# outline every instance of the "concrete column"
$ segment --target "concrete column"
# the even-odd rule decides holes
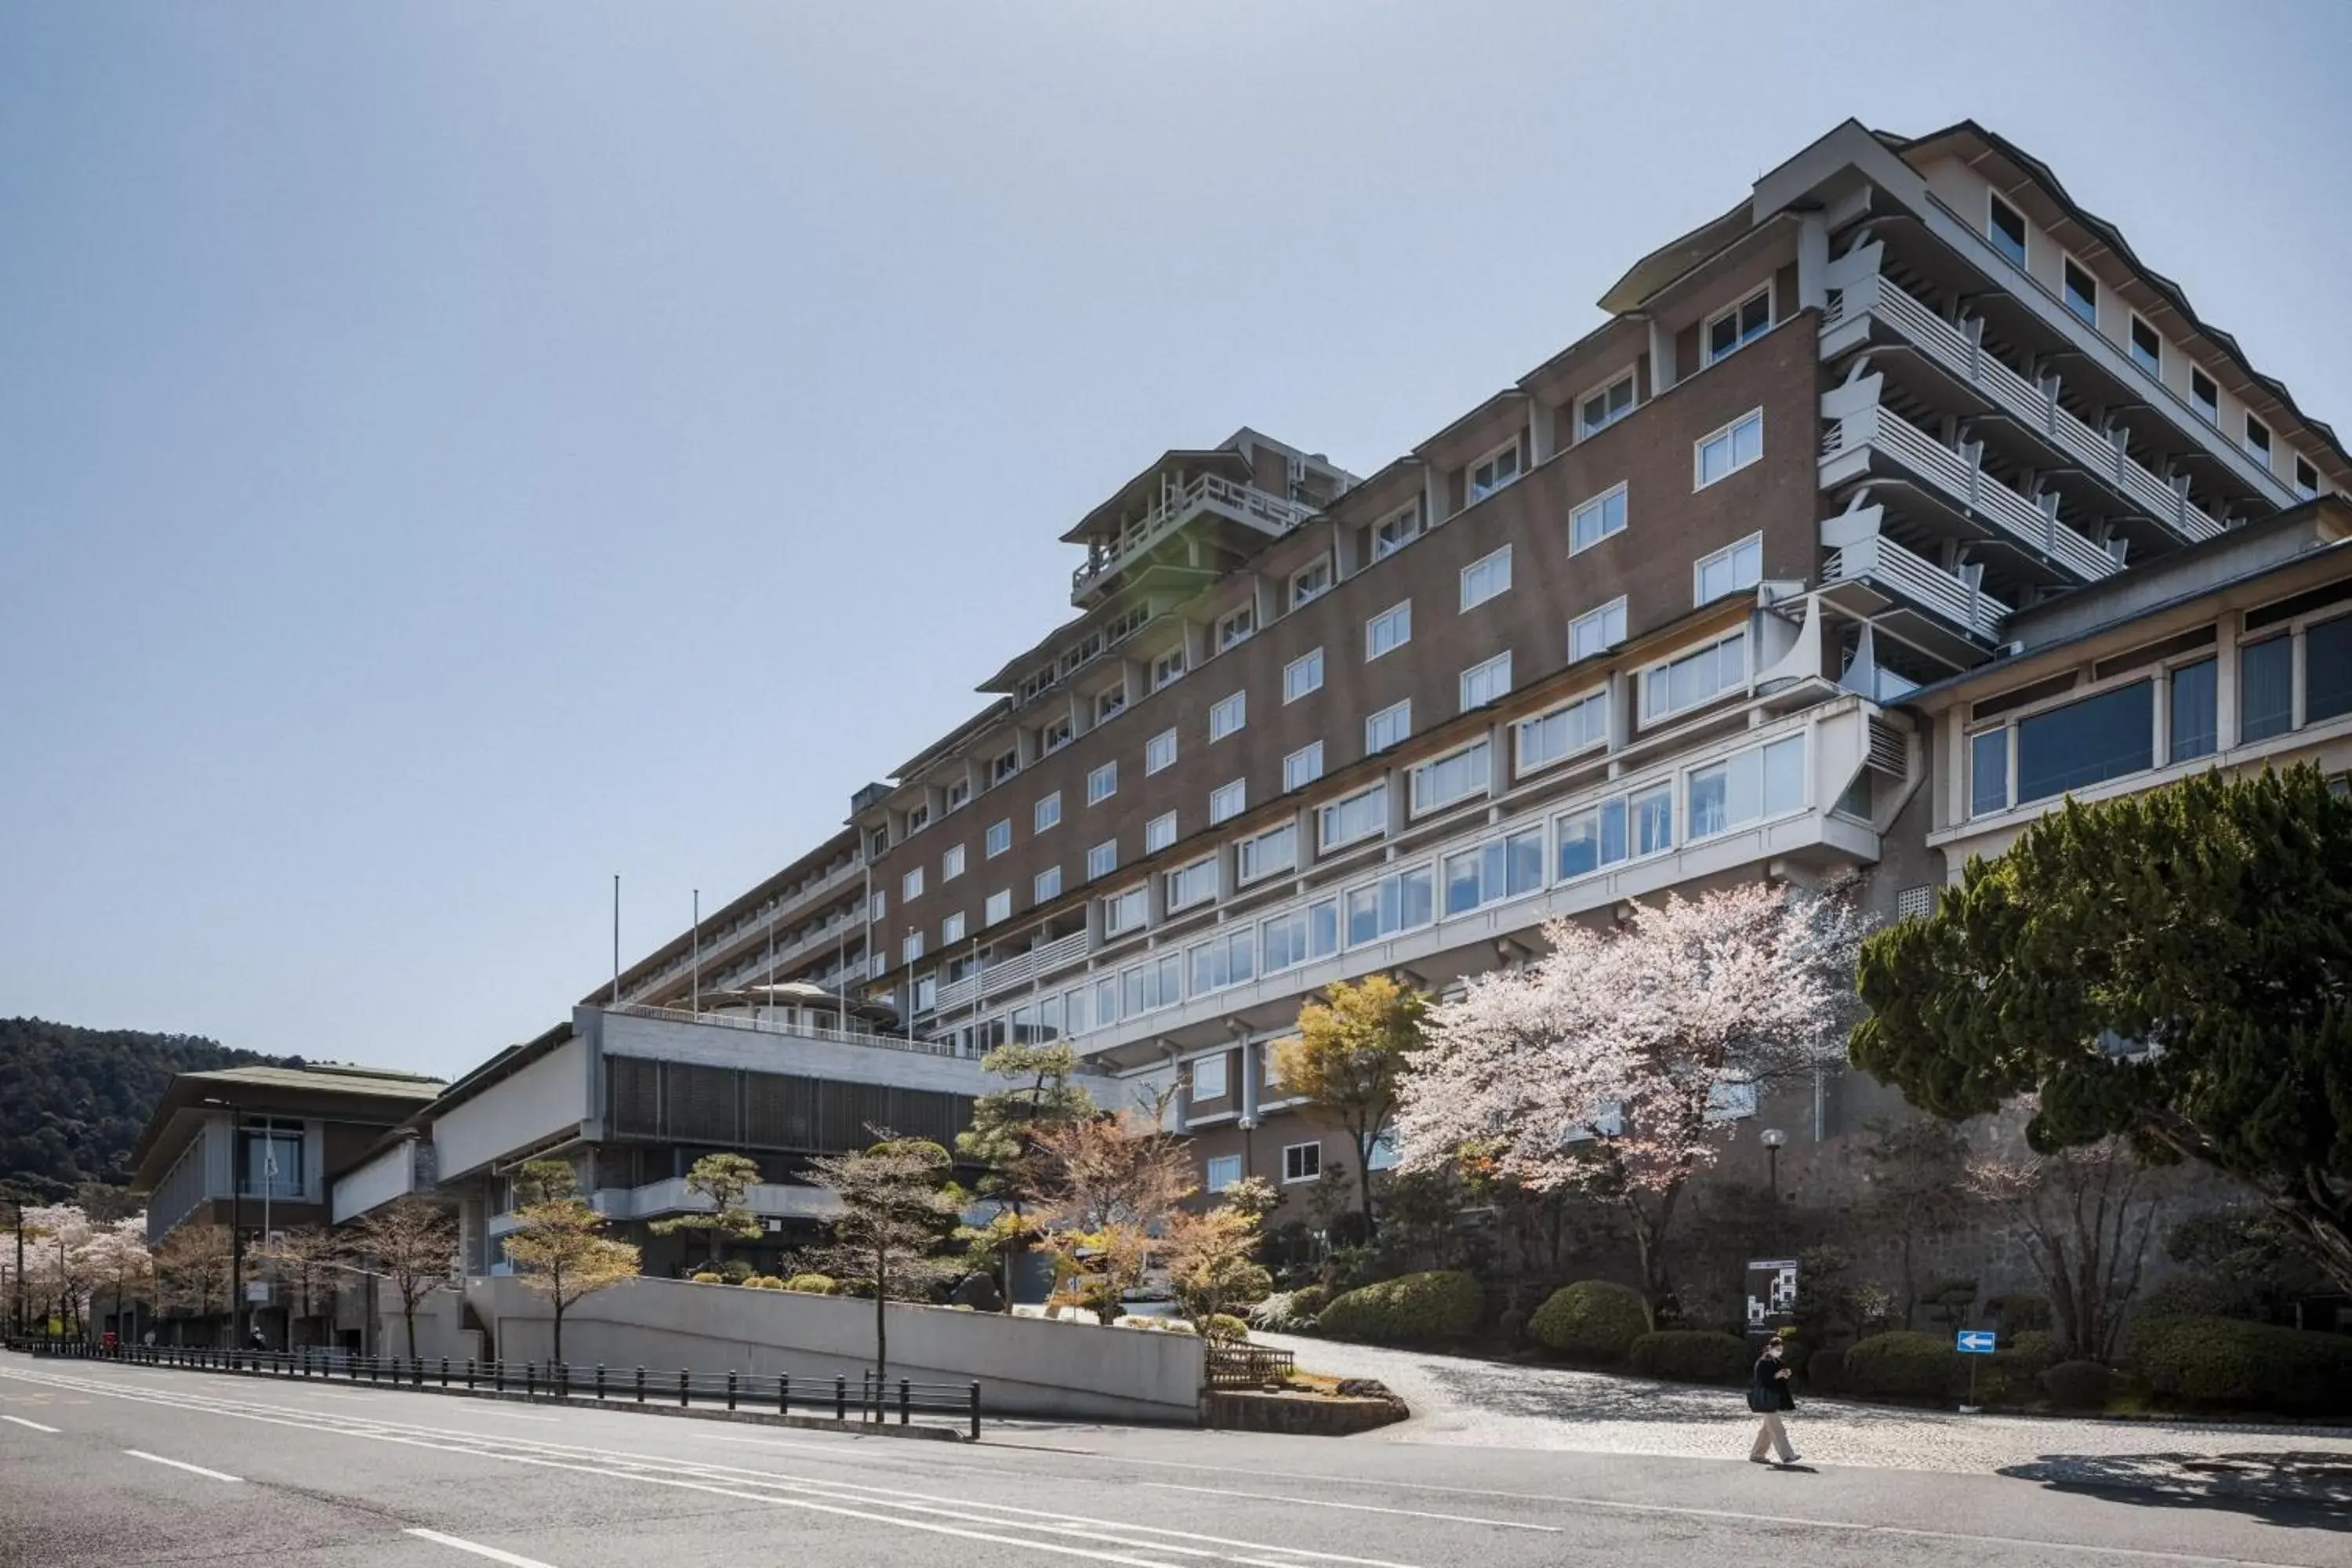
[[[1265,1045],[1253,1043],[1244,1037],[1237,1041],[1239,1047],[1237,1068],[1242,1077],[1238,1100],[1240,1119],[1244,1128],[1255,1124],[1258,1118]]]
[[[1559,411],[1537,398],[1529,400],[1529,425],[1528,464],[1531,468],[1549,459],[1556,453]]]
[[[1432,465],[1424,469],[1424,486],[1423,526],[1424,530],[1437,526],[1452,514],[1453,510],[1447,491],[1447,472]]]
[[[1673,332],[1654,317],[1648,322],[1651,378],[1649,395],[1654,396],[1672,387],[1678,378],[1675,362],[1675,338]]]
[[[1801,219],[1798,240],[1798,310],[1820,310],[1826,306],[1826,271],[1829,260],[1829,241],[1826,220],[1821,213],[1804,215]]]

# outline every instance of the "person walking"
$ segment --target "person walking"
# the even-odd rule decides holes
[[[1779,1462],[1784,1466],[1797,1463],[1800,1457],[1790,1445],[1780,1413],[1796,1408],[1790,1384],[1794,1372],[1786,1363],[1785,1342],[1777,1336],[1768,1342],[1752,1370],[1748,1400],[1751,1410],[1760,1415],[1759,1424],[1748,1458],[1752,1463],[1766,1463],[1768,1447],[1777,1451]]]

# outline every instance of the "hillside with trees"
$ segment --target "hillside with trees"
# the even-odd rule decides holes
[[[128,1178],[128,1152],[171,1079],[177,1073],[278,1061],[200,1037],[78,1027],[35,1018],[0,1018],[0,1191],[17,1190],[28,1197],[66,1198],[88,1184],[120,1184]]]

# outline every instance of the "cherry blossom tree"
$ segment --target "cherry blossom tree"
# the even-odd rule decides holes
[[[79,1252],[79,1269],[95,1300],[104,1295],[111,1297],[110,1319],[118,1332],[124,1332],[124,1302],[145,1298],[153,1277],[152,1258],[145,1237],[144,1213],[95,1226]]]
[[[1563,919],[1545,928],[1551,952],[1525,967],[1475,977],[1462,998],[1431,1009],[1427,1046],[1415,1054],[1402,1085],[1397,1127],[1406,1169],[1436,1169],[1455,1163],[1545,1194],[1570,1186],[1619,1212],[1631,1234],[1652,1315],[1670,1287],[1663,1247],[1686,1184],[1713,1163],[1725,1141],[1722,1123],[1775,1084],[1841,1062],[1853,1012],[1853,970],[1864,923],[1843,882],[1815,892],[1784,884],[1752,884],[1636,906],[1618,929],[1600,930]]]

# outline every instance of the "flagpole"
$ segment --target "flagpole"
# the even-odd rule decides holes
[[[693,890],[691,941],[691,1011],[699,1016],[699,933],[698,887]]]
[[[612,1005],[618,1006],[621,996],[620,874],[614,873],[613,879],[613,955]]]

